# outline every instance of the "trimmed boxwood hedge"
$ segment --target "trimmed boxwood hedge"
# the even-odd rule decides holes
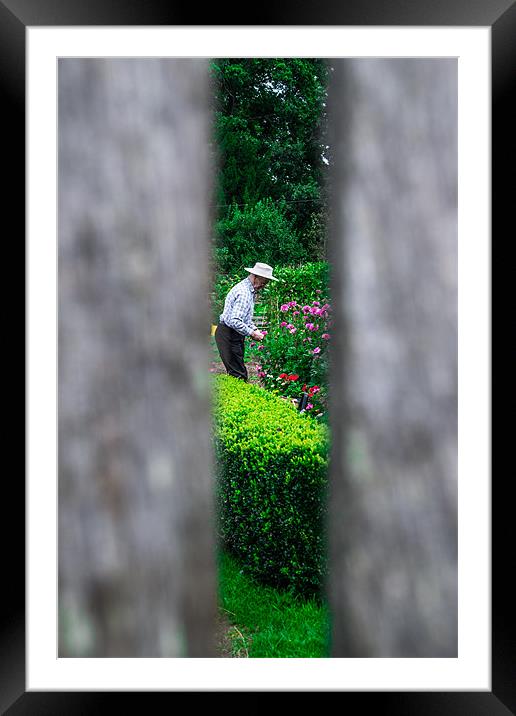
[[[308,596],[320,595],[326,571],[326,541],[325,528],[329,439],[326,427],[298,413],[294,406],[259,387],[226,375],[215,377],[215,446],[218,470],[217,477],[217,493],[220,537],[224,546],[239,558],[245,572],[265,583]]]

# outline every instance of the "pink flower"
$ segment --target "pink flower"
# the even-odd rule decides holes
[[[313,301],[312,305],[316,306],[320,306],[321,305],[319,301]]]
[[[293,307],[297,306],[297,305],[296,301],[292,301],[290,302],[289,302],[288,306]]]
[[[306,410],[309,410],[313,408],[313,404],[309,403],[308,403],[306,407]]]
[[[317,348],[313,349],[313,354],[319,354],[321,350],[321,348],[319,347],[315,347]]]
[[[306,323],[305,326],[306,329],[312,331],[315,329],[314,324],[312,323]]]
[[[321,289],[317,289],[315,292],[318,294],[322,293],[322,290]]]
[[[288,325],[287,323],[287,329],[289,329],[289,330],[295,327],[293,325],[289,323]]]
[[[283,321],[280,324],[281,327],[284,327],[288,325],[287,322]]]
[[[310,306],[306,305],[302,307],[302,309],[303,313],[307,313],[310,312],[311,308]]]
[[[327,333],[323,333],[322,335],[322,339],[328,340],[330,339],[330,335]]]
[[[268,332],[263,330],[261,331],[264,336],[267,335]]]
[[[257,350],[263,350],[264,348],[264,346],[263,345],[259,345]]]
[[[281,304],[280,310],[283,312],[285,312],[289,310],[289,304],[283,304],[282,306]]]
[[[289,331],[290,334],[293,334],[298,330],[294,327],[292,327]]]
[[[250,347],[254,347],[256,344],[255,342],[251,342],[250,345]]]
[[[299,315],[301,313],[298,311],[294,311],[293,314],[295,316]]]

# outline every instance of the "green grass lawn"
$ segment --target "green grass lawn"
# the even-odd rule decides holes
[[[233,648],[240,656],[259,657],[298,658],[329,657],[329,616],[326,604],[309,601],[259,584],[241,572],[241,567],[235,559],[226,553],[221,553],[219,557],[219,581],[220,603],[226,618],[234,627],[232,635]]]

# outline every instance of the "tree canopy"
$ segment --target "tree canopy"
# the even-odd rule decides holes
[[[215,244],[219,268],[223,270],[236,270],[254,260],[264,260],[277,265],[321,258],[324,252],[325,215],[324,172],[327,165],[325,137],[327,66],[324,60],[314,59],[219,59],[211,63],[215,92],[214,132],[218,151],[218,171],[216,197],[217,213]]]

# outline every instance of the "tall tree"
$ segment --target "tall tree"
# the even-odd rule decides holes
[[[208,191],[211,172],[208,161],[208,64],[192,60],[62,59],[59,64],[59,656],[154,657],[213,656],[213,620],[216,609],[209,384],[205,339],[206,326],[202,308],[208,285]]]
[[[334,231],[331,240],[334,318],[332,367],[333,441],[331,480],[331,600],[334,626],[333,655],[339,657],[452,657],[457,655],[457,73],[456,60],[363,60],[338,60],[331,96],[335,180],[333,194]]]
[[[217,189],[218,214],[222,221],[234,220],[236,210],[242,214],[269,199],[276,205],[290,227],[293,239],[308,256],[323,243],[323,215],[325,204],[323,193],[325,164],[325,105],[328,68],[324,61],[317,59],[222,59],[212,63],[216,99],[215,134],[219,157],[219,173]],[[219,248],[233,249],[221,223],[219,227]],[[267,247],[258,238],[256,250]],[[284,251],[285,263],[289,260],[289,251]],[[294,254],[290,260],[300,258]]]

